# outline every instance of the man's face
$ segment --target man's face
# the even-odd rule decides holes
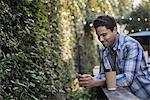
[[[105,26],[101,26],[96,28],[96,33],[100,42],[106,47],[110,46],[111,47],[115,46],[116,40],[116,35],[117,33],[116,26],[112,32],[111,30],[106,28]]]

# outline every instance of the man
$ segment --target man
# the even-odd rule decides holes
[[[106,15],[102,16],[100,16],[94,21],[93,25],[96,31],[96,33],[100,42],[103,44],[104,48],[102,51],[102,55],[103,69],[96,77],[97,78],[90,77],[92,76],[88,76],[81,78],[80,79],[80,84],[83,86],[90,88],[90,87],[103,86],[105,85],[105,81],[104,70],[107,69],[116,69],[117,73],[117,86],[127,86],[132,93],[141,99],[146,100],[150,99],[150,67],[148,66],[147,65],[144,55],[142,46],[134,39],[128,36],[119,34],[117,31],[117,26],[114,18],[110,16]]]

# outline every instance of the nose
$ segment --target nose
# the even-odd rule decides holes
[[[102,41],[100,42],[104,41],[104,37],[102,36],[101,35],[99,40]]]

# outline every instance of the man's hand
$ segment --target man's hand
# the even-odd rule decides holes
[[[106,81],[101,80],[97,80],[92,77],[93,76],[87,75],[82,75],[82,77],[80,77],[80,85],[87,88],[90,88],[98,86],[103,86],[105,82]]]

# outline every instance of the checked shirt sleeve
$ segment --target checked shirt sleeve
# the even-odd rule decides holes
[[[127,45],[127,50],[123,52],[125,53],[123,54],[128,54],[123,58],[122,62],[123,60],[123,74],[121,74],[117,75],[117,85],[120,86],[128,86],[132,83],[134,76],[134,75],[136,72],[136,68],[139,68],[140,64],[142,57],[142,51],[143,53],[142,49],[143,50],[139,44],[135,43],[133,45],[129,44],[131,45]]]

